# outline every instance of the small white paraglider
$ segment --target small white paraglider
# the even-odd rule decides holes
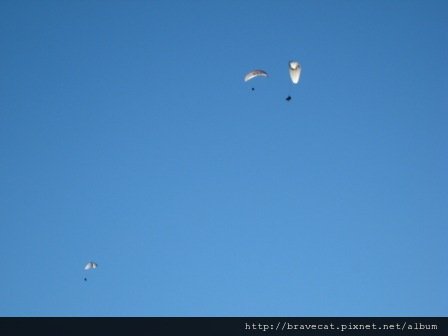
[[[98,266],[99,265],[95,262],[91,261],[89,262],[85,265],[84,270],[88,271],[91,270],[96,269]],[[84,281],[87,281],[87,277],[84,277]]]

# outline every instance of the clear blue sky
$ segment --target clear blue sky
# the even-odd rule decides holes
[[[0,1],[0,269],[0,316],[448,316],[448,62],[448,3],[444,1],[73,1],[7,1]],[[300,84],[292,85],[287,70],[289,59],[297,59],[303,66]],[[244,73],[257,67],[269,71],[270,77],[243,82]],[[82,267],[92,259],[100,264],[97,270],[85,272]]]

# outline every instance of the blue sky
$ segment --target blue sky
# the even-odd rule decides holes
[[[448,312],[448,154],[448,67],[448,4],[442,1],[4,1],[0,2],[0,266],[0,316],[446,316]],[[303,64],[300,84],[290,84],[287,65],[292,58]],[[243,82],[245,73],[257,67],[269,71],[270,77]],[[90,259],[99,263],[98,269],[87,273],[82,268]]]

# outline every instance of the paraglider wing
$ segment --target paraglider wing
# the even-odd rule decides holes
[[[301,68],[300,64],[296,61],[290,61],[289,64],[289,72],[291,80],[294,84],[297,84],[299,82],[300,78]]]
[[[93,262],[89,262],[89,264],[88,262],[84,268],[85,270],[96,269],[98,265],[96,264],[98,263]]]
[[[263,70],[253,70],[245,75],[244,80],[246,82],[256,77],[263,76],[261,77],[266,77],[269,75]]]

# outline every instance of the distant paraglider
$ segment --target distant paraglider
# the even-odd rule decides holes
[[[96,269],[98,266],[99,265],[95,262],[91,261],[89,262],[85,265],[84,270],[88,271],[91,270]],[[84,282],[88,281],[87,280],[87,277],[84,277]]]
[[[298,83],[300,79],[301,69],[301,65],[296,61],[289,61],[289,72],[290,78],[293,84],[298,84]],[[290,101],[292,98],[289,94],[286,99],[286,101]]]
[[[266,71],[262,70],[253,70],[251,71],[245,75],[244,80],[246,82],[252,80],[253,78],[260,77],[268,77],[268,75]],[[253,87],[250,89],[253,91],[256,89]]]

